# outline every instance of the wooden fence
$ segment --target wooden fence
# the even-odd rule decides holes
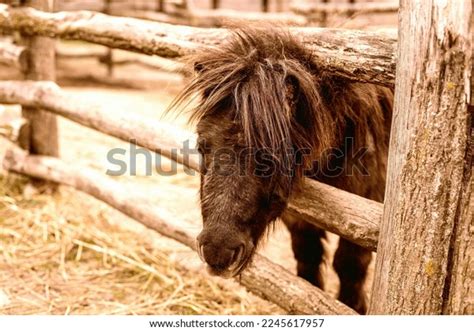
[[[472,255],[473,221],[472,176],[472,114],[469,109],[472,50],[470,37],[472,5],[470,0],[459,1],[443,7],[434,0],[413,5],[410,0],[402,0],[400,8],[399,42],[392,36],[366,32],[333,29],[299,28],[291,29],[314,53],[320,65],[337,74],[358,81],[396,87],[393,131],[390,144],[389,167],[386,199],[384,205],[314,181],[307,181],[302,191],[293,197],[289,205],[290,211],[303,216],[307,221],[363,246],[377,251],[376,272],[370,309],[372,313],[471,314],[474,285],[468,280],[473,271],[474,259]],[[33,40],[28,46],[35,47],[34,38],[59,38],[83,40],[111,47],[170,58],[178,58],[206,47],[218,47],[230,33],[224,29],[181,26],[106,15],[93,12],[70,12],[50,13],[30,8],[16,8],[0,5],[0,31],[18,31],[25,37]],[[195,140],[194,135],[157,122],[151,124],[131,115],[115,116],[103,106],[87,104],[64,94],[58,86],[50,82],[2,81],[0,85],[0,103],[20,104],[27,109],[26,113],[59,115],[91,128],[127,141],[134,139],[138,145],[159,153],[198,171],[198,159],[178,154],[184,140]],[[75,168],[60,161],[53,150],[43,151],[37,147],[58,139],[54,133],[44,136],[47,128],[55,125],[48,116],[49,125],[41,118],[32,118],[27,134],[29,154],[19,149],[10,149],[3,166],[8,170],[74,187],[92,195],[149,227],[194,249],[194,234],[174,227],[171,217],[161,209],[142,200],[131,200],[119,184],[90,170]],[[354,311],[280,267],[257,255],[254,264],[242,274],[241,283],[252,291],[294,313],[307,314],[350,314]],[[31,122],[41,123],[44,127],[34,127]],[[42,81],[39,73],[31,78]],[[42,57],[55,56],[42,51]],[[396,69],[396,57],[400,64]]]

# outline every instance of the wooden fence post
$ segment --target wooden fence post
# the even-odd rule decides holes
[[[113,55],[113,49],[109,47],[103,59],[107,69],[107,76],[112,77],[114,72]],[[103,13],[109,15],[111,14],[111,10],[112,0],[105,0],[105,4]]]
[[[471,0],[450,1],[424,0],[401,0],[399,15],[399,36],[395,102],[390,147],[387,186],[377,257],[372,297],[369,312],[373,314],[440,314],[444,312],[462,312],[448,303],[452,289],[451,283],[458,281],[450,276],[455,266],[454,273],[461,271],[463,267],[457,264],[468,262],[458,255],[460,249],[473,249],[464,244],[473,238],[467,238],[473,210],[470,194],[472,162],[469,155],[473,151],[470,138],[471,123],[468,107],[469,78],[471,74],[470,20],[472,11]],[[469,282],[468,275],[460,275],[461,279]]]
[[[320,19],[320,24],[322,27],[326,27],[328,24],[328,14],[329,13],[325,12],[321,14]],[[329,0],[322,0],[322,3],[325,4],[329,3]]]
[[[156,0],[156,11],[158,12],[162,12],[166,11],[164,9],[165,4],[164,6],[164,0]]]
[[[352,10],[349,10],[347,14],[348,18],[350,18],[356,13]],[[351,5],[353,5],[357,2],[354,0],[348,0],[348,3]]]
[[[212,0],[211,7],[211,8],[215,10],[215,9],[219,9],[220,7],[220,0]]]
[[[57,157],[59,154],[58,129],[56,116],[39,109],[24,107],[22,111],[23,117],[27,119],[27,124],[21,134],[19,140],[20,145],[32,154],[37,154]],[[25,36],[24,41],[27,48],[28,60],[28,64],[24,79],[31,80],[44,80],[55,81],[55,39],[39,36]],[[45,11],[51,11],[55,1],[47,0],[28,0],[25,5]]]
[[[450,250],[450,264],[447,269],[452,271],[447,279],[445,287],[445,297],[443,309],[443,314],[457,314],[470,315],[474,314],[474,284],[472,278],[474,274],[474,200],[473,187],[474,183],[472,178],[474,151],[474,42],[474,12],[471,15],[470,33],[471,37],[471,90],[469,109],[470,142],[466,157],[465,173],[462,191],[462,195],[463,200],[460,205],[458,212],[461,218],[460,222],[455,225],[455,231]],[[473,10],[474,8],[474,0],[471,0]]]
[[[268,12],[269,10],[269,0],[262,0],[261,5],[263,13],[264,12]]]

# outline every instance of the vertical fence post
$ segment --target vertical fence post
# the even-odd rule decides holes
[[[262,0],[261,4],[262,8],[263,13],[264,12],[268,12],[269,10],[269,1],[267,0]]]
[[[347,16],[350,18],[356,13],[352,10],[350,10],[349,12],[348,10]],[[351,5],[353,5],[357,2],[354,0],[348,0],[348,3]]]
[[[212,0],[212,4],[211,5],[213,10],[219,9],[220,7],[220,0]]]
[[[164,0],[156,0],[156,11],[159,12],[164,12]]]
[[[107,70],[107,74],[109,77],[113,76],[114,69],[113,62],[113,49],[111,48],[107,48],[107,51],[105,55],[104,60]],[[105,14],[110,15],[111,11],[112,0],[105,0],[104,13]]]
[[[474,183],[472,179],[474,151],[474,46],[474,12],[471,16],[470,32],[471,38],[471,79],[469,113],[470,140],[469,144],[470,148],[467,151],[465,169],[465,178],[462,189],[462,201],[459,207],[458,212],[461,219],[455,226],[455,230],[454,235],[451,241],[450,254],[450,264],[447,269],[452,271],[448,276],[445,287],[445,297],[443,309],[443,314],[457,314],[470,315],[474,314],[474,284],[472,280],[474,273],[474,200],[473,187]],[[474,0],[471,0],[472,8],[474,8]]]
[[[32,154],[37,154],[51,156],[59,156],[58,128],[56,116],[39,109],[24,107],[22,111],[23,116],[27,121],[25,128],[22,132],[19,139],[20,145]],[[24,36],[24,42],[27,48],[28,58],[28,65],[25,74],[25,79],[30,80],[44,80],[55,81],[55,39],[46,37],[32,36]],[[44,11],[50,11],[53,9],[54,1],[50,0],[29,0],[24,4]]]
[[[460,231],[459,227],[468,226],[473,220],[466,219],[472,212],[473,205],[469,205],[472,161],[468,159],[472,147],[470,139],[471,121],[468,108],[469,78],[471,74],[470,20],[472,11],[471,0],[448,1],[426,0],[400,0],[399,35],[395,102],[390,145],[387,186],[377,257],[372,297],[369,312],[373,314],[441,314],[449,296],[449,285],[453,255]]]
[[[322,14],[321,12],[320,20],[320,24],[322,27],[326,27],[328,24],[328,14],[325,10]],[[329,3],[329,0],[322,0],[323,5],[324,4]]]

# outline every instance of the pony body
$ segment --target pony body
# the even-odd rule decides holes
[[[247,266],[265,232],[274,221],[281,217],[291,232],[292,246],[297,263],[297,274],[324,289],[324,281],[319,267],[322,261],[324,232],[292,214],[286,209],[288,199],[304,180],[317,180],[373,200],[383,201],[388,143],[390,128],[393,94],[390,89],[370,84],[356,83],[336,76],[320,67],[311,53],[287,33],[266,29],[237,29],[230,40],[219,48],[206,50],[190,58],[197,76],[184,90],[175,102],[176,106],[199,94],[199,101],[190,118],[197,122],[198,148],[203,157],[200,195],[204,229],[198,237],[199,253],[213,274],[224,276],[236,276]],[[339,299],[363,314],[366,309],[366,301],[363,288],[367,267],[371,259],[371,252],[341,238],[334,259],[334,266],[341,282]]]

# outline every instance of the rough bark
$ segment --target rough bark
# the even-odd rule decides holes
[[[376,2],[372,3],[368,2],[352,3],[329,3],[296,3],[290,6],[293,12],[302,15],[306,15],[329,14],[327,15],[336,14],[346,15],[351,14],[365,14],[388,13],[397,13],[399,6],[397,2],[390,3],[384,2]]]
[[[136,144],[161,154],[197,171],[199,170],[199,159],[197,154],[192,154],[187,158],[180,152],[183,147],[183,142],[189,140],[191,149],[195,146],[195,136],[188,132],[176,129],[175,127],[158,122],[145,121],[139,117],[128,114],[117,115],[113,109],[108,110],[97,105],[87,103],[67,96],[54,84],[4,81],[0,83],[0,102],[13,104],[36,105],[83,125],[126,141],[134,139]],[[295,193],[290,201],[289,210],[303,216],[305,220],[318,226],[348,239],[360,245],[374,250],[377,242],[378,226],[382,213],[382,204],[358,196],[315,181],[307,180],[301,191]]]
[[[188,25],[198,27],[221,27],[230,26],[238,24],[254,24],[258,23],[287,25],[292,26],[304,26],[308,23],[305,17],[289,13],[274,13],[246,12],[227,9],[210,10],[194,9],[191,11],[180,11],[174,14],[170,13],[166,14],[140,10],[128,10],[113,10],[112,14],[118,16],[131,17],[171,24]]]
[[[470,89],[471,93],[469,103],[470,142],[467,151],[464,173],[463,184],[460,203],[458,209],[460,221],[455,226],[453,240],[451,241],[450,262],[447,269],[452,271],[446,281],[445,290],[443,312],[445,314],[459,314],[470,315],[474,314],[474,193],[474,181],[472,177],[474,152],[474,13],[471,13],[470,35],[471,37],[471,75],[470,80],[471,84]],[[472,0],[471,5],[474,9],[474,0]]]
[[[23,115],[27,122],[19,138],[19,142],[21,146],[32,154],[55,156],[59,156],[59,147],[57,118],[52,114],[35,107],[23,107]],[[44,36],[31,36],[23,35],[23,39],[27,50],[27,68],[25,72],[25,78],[29,80],[55,81],[55,40]],[[44,0],[31,0],[26,2],[26,5],[45,11],[51,10],[54,1]],[[42,185],[46,183],[40,181],[35,184]],[[50,185],[50,189],[55,187]]]
[[[129,190],[112,180],[87,168],[72,166],[55,158],[35,156],[29,156],[22,151],[10,149],[7,153],[3,163],[6,170],[34,177],[52,181],[61,184],[71,186],[90,195],[104,202],[128,216],[163,235],[173,239],[195,250],[195,239],[196,234],[187,227],[178,227],[172,224],[185,224],[177,215],[173,215],[142,197],[130,194]],[[330,315],[337,314],[350,315],[355,313],[352,309],[333,299],[329,295],[302,279],[292,274],[280,266],[274,264],[263,256],[256,255],[253,262],[242,274],[237,280],[248,289],[258,295],[275,303],[290,313],[299,314],[315,314]]]
[[[84,11],[80,12],[44,13],[30,8],[11,8],[0,4],[0,30],[19,30],[26,34],[54,36],[66,39],[83,40],[111,47],[170,58],[183,56],[200,50],[204,47],[217,47],[228,38],[230,30],[188,27],[140,20],[131,18],[113,17],[98,13]],[[311,49],[320,65],[333,73],[358,81],[393,86],[396,62],[395,55],[396,37],[373,32],[338,29],[308,28],[290,28],[291,32]]]
[[[375,250],[377,246],[379,231],[379,226],[382,215],[382,204],[378,202],[360,197],[356,195],[313,180],[307,179],[300,192],[295,192],[289,204],[289,208],[288,212],[299,216],[306,221],[326,230],[337,234],[368,249]]]
[[[7,66],[19,68],[22,72],[26,71],[28,64],[28,58],[27,53],[25,47],[19,46],[12,43],[4,41],[0,41],[0,63]]]
[[[461,272],[464,266],[451,270],[452,266],[459,262],[465,263],[462,258],[452,261],[454,251],[465,247],[470,220],[465,218],[472,214],[468,187],[472,184],[471,172],[466,170],[468,163],[470,127],[467,104],[469,96],[469,78],[471,70],[471,53],[469,23],[472,10],[470,1],[459,1],[445,2],[432,0],[420,1],[402,0],[400,8],[399,45],[395,102],[389,155],[387,188],[379,242],[370,312],[377,314],[440,314],[446,298],[445,286],[451,272]]]

